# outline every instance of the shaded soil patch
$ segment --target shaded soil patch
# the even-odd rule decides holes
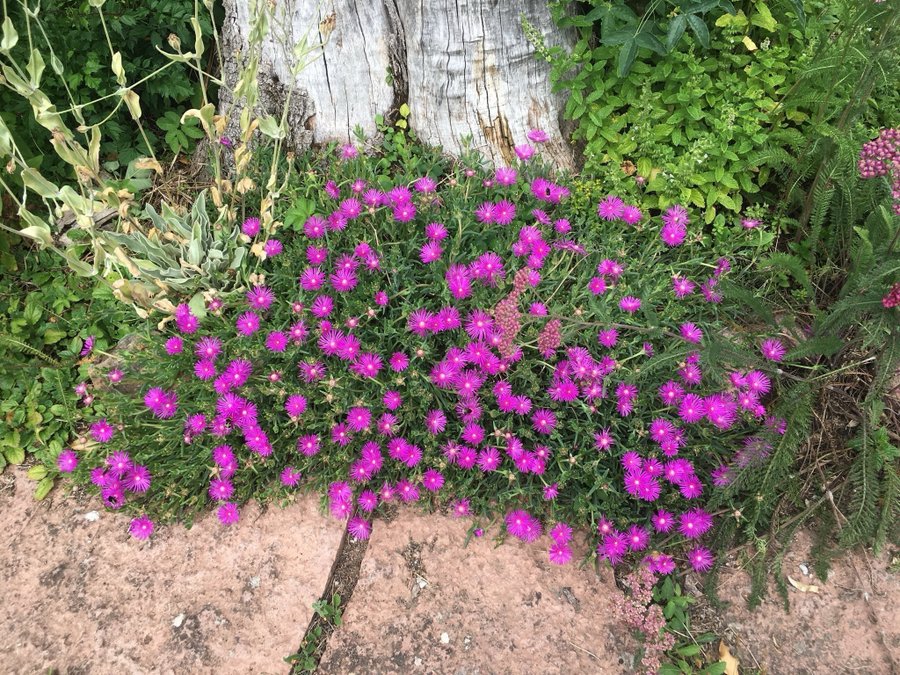
[[[741,672],[802,675],[875,673],[892,675],[900,671],[900,551],[885,551],[880,557],[862,549],[836,558],[825,579],[817,577],[812,553],[813,538],[803,530],[796,537],[785,554],[782,574],[788,587],[789,606],[786,610],[782,598],[772,587],[760,606],[751,612],[746,605],[751,591],[749,574],[735,561],[730,561],[721,572],[718,585],[719,606],[698,592],[699,578],[689,578],[687,587],[699,595],[693,611],[693,627],[698,631],[710,631],[723,638],[741,662]],[[796,585],[786,580],[789,575]]]

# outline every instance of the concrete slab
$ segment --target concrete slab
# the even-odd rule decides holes
[[[281,659],[297,648],[312,614],[311,605],[322,593],[343,532],[342,524],[319,513],[315,497],[302,497],[286,509],[246,506],[239,523],[225,529],[212,517],[204,517],[189,531],[180,526],[161,527],[146,544],[128,535],[128,517],[104,511],[96,498],[54,498],[39,504],[32,500],[33,485],[20,470],[7,469],[0,494],[0,661],[3,673],[32,673],[56,669],[64,673],[286,673],[289,667]]]
[[[610,570],[580,570],[573,565],[558,567],[548,563],[546,549],[549,539],[530,545],[511,540],[496,549],[488,538],[474,540],[463,548],[468,523],[439,516],[425,516],[403,509],[393,522],[376,521],[353,597],[346,610],[343,625],[332,634],[319,668],[322,673],[604,673],[625,673],[635,646],[613,625],[612,602],[617,593]]]

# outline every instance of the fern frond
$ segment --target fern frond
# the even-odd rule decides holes
[[[835,335],[824,335],[810,338],[802,342],[795,347],[788,353],[786,358],[790,361],[796,361],[811,356],[831,356],[839,351],[845,342]]]
[[[761,269],[779,269],[788,273],[804,288],[810,298],[815,297],[810,279],[804,263],[799,257],[789,254],[781,252],[775,252],[764,258],[760,261],[759,265]]]
[[[840,538],[841,544],[847,547],[854,546],[875,532],[878,522],[878,499],[879,495],[877,459],[873,441],[868,432],[868,425],[864,423],[861,427],[859,433],[848,445],[858,454],[849,468],[848,482],[851,490],[848,521],[841,531]]]
[[[46,354],[42,351],[35,348],[8,335],[0,334],[0,342],[9,346],[20,353],[24,353],[40,359],[57,367],[61,367],[62,363]]]
[[[876,555],[881,551],[892,529],[896,528],[900,514],[900,473],[895,463],[890,463],[886,468],[883,482],[882,503],[874,538],[873,544]]]

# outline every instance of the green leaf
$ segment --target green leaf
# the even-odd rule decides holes
[[[750,20],[751,24],[758,26],[770,32],[774,32],[778,24],[772,15],[770,10],[764,2],[757,2],[755,6],[756,12],[752,15]]]
[[[54,485],[54,479],[50,477],[45,477],[39,481],[34,494],[34,499],[39,501],[44,499],[52,489]]]
[[[29,82],[33,88],[39,88],[42,75],[45,67],[45,63],[41,54],[37,49],[32,49],[26,69],[29,75]]]
[[[9,53],[18,42],[18,34],[9,15],[6,15],[2,25],[2,39],[0,39],[0,50],[4,53]]]
[[[611,32],[600,40],[602,44],[611,46],[628,44],[627,43],[634,40],[635,36],[634,31],[628,30],[620,30]]]
[[[201,320],[207,317],[206,305],[202,293],[197,292],[190,300],[188,304],[192,312]]]
[[[44,345],[56,344],[67,335],[66,331],[56,328],[48,328],[43,335]]]
[[[637,54],[637,43],[635,39],[631,39],[620,47],[617,57],[617,75],[624,78],[630,70]]]
[[[679,14],[670,22],[666,42],[666,47],[668,51],[672,51],[676,44],[681,40],[686,28],[686,20],[685,15]]]
[[[285,132],[283,128],[275,117],[271,115],[268,115],[260,120],[259,129],[261,133],[272,139],[281,139],[285,137]]]
[[[801,27],[805,28],[807,22],[806,15],[804,9],[802,0],[788,0],[792,8],[795,12],[797,16],[798,22]]]
[[[27,472],[27,477],[32,480],[38,481],[44,478],[47,474],[47,468],[43,465],[39,464],[31,467]]]
[[[25,451],[23,447],[17,445],[16,447],[8,446],[4,449],[4,454],[7,461],[12,464],[17,465],[21,464],[25,458]]]
[[[692,644],[676,649],[676,653],[682,656],[687,657],[693,656],[699,654],[701,650],[700,645],[696,644]]]
[[[698,0],[695,2],[691,2],[681,8],[683,12],[691,14],[701,14],[720,6],[720,0]]]
[[[636,36],[636,40],[639,46],[649,49],[658,54],[663,55],[667,52],[666,48],[656,36],[649,32],[643,31]]]
[[[696,15],[691,14],[687,16],[687,21],[690,26],[692,31],[700,43],[705,49],[709,49],[709,31],[704,21]]]
[[[401,117],[405,119],[409,117],[411,111],[407,103],[402,103],[399,108],[399,113]]]
[[[35,192],[42,198],[49,198],[56,197],[59,193],[59,187],[51,183],[47,180],[34,168],[29,167],[22,170],[20,175],[26,187]]]
[[[26,305],[23,314],[23,316],[29,324],[36,324],[40,319],[43,313],[43,312],[40,306],[37,302],[31,302]]]

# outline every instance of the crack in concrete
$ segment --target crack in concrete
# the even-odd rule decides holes
[[[330,603],[336,593],[340,596],[341,613],[343,613],[352,597],[358,580],[360,568],[368,546],[368,539],[360,540],[351,538],[349,531],[345,529],[322,593],[319,597],[319,602]],[[337,628],[318,612],[314,612],[300,641],[297,653],[301,654],[310,640],[320,640],[312,657],[315,664],[312,671],[316,670],[327,648],[330,636]],[[299,663],[292,666],[289,672],[293,675],[311,671],[302,668]],[[317,628],[321,628],[320,637],[316,637],[315,632]]]

